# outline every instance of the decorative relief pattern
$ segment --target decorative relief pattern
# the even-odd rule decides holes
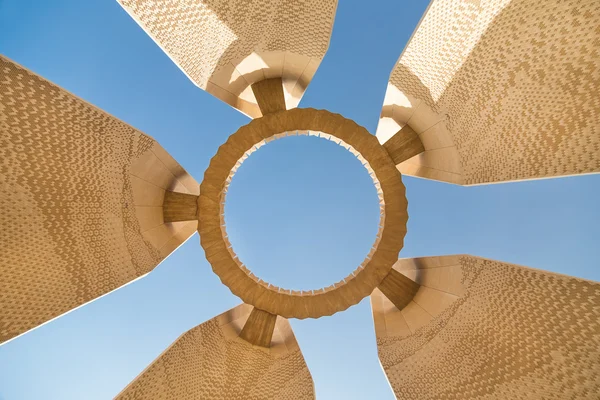
[[[251,116],[261,116],[249,85],[266,78],[283,77],[288,81],[286,87],[288,96],[296,97],[293,106],[296,105],[327,50],[337,4],[337,0],[178,0],[166,1],[144,0],[117,0],[124,8],[190,78],[201,88]]]
[[[378,284],[385,278],[396,261],[403,244],[408,216],[405,189],[400,175],[386,149],[364,128],[338,114],[309,108],[298,108],[268,114],[243,126],[222,145],[212,159],[201,183],[198,204],[198,230],[202,247],[213,270],[230,290],[245,302],[271,314],[291,318],[317,318],[334,314],[356,304],[369,295]],[[242,162],[261,146],[289,134],[313,135],[332,140],[356,155],[372,177],[380,202],[381,224],[374,245],[362,264],[346,278],[327,287],[314,290],[296,291],[275,286],[255,276],[237,257],[227,238],[223,214],[226,193],[229,183]]]
[[[384,370],[397,397],[404,399],[463,399],[467,398],[488,399],[558,399],[595,398],[600,391],[600,283],[593,282],[471,256],[459,256],[464,293],[426,324],[408,334],[389,335],[382,329],[376,328],[379,356]],[[431,260],[442,257],[429,257],[421,260]]]
[[[166,226],[162,221],[162,198],[165,189],[184,191],[198,190],[198,185],[154,140],[5,58],[0,57],[0,226],[0,245],[4,251],[0,266],[0,343],[113,290],[149,272],[172,250],[194,233],[195,224]],[[171,169],[156,161],[159,157],[169,164]],[[157,237],[164,239],[163,245],[158,245]]]
[[[600,172],[600,102],[596,99],[600,89],[599,41],[600,3],[592,0],[554,0],[541,3],[524,0],[495,0],[478,2],[462,0],[434,1],[391,75],[384,112],[395,103],[399,125],[408,123],[420,134],[443,120],[443,131],[422,139],[426,149],[436,152],[415,157],[400,166],[403,173],[467,185],[596,172]],[[442,150],[456,146],[458,153]]]
[[[264,399],[285,400],[307,400],[315,398],[312,379],[288,322],[278,317],[278,325],[288,331],[284,336],[285,343],[275,344],[271,350],[252,345],[237,336],[243,323],[229,322],[225,314],[242,312],[244,321],[248,316],[252,307],[241,305],[190,330],[180,337],[121,393],[116,398],[120,400],[149,399],[183,399],[260,400]]]

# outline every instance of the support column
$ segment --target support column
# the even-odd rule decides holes
[[[409,125],[405,125],[385,143],[383,145],[388,152],[395,163],[397,165],[425,151],[425,149],[418,135]]]
[[[163,212],[164,222],[170,222],[196,220],[198,217],[198,206],[197,204],[198,196],[189,194],[169,191],[166,190],[163,205]]]
[[[254,345],[269,348],[270,346],[277,318],[278,316],[256,308],[253,308],[240,334],[240,337],[245,340]]]
[[[286,110],[285,98],[283,90],[282,78],[272,78],[270,79],[266,79],[255,83],[251,85],[252,90],[255,96],[260,109],[263,116],[270,113]]]
[[[397,271],[392,269],[388,275],[383,280],[378,287],[378,288],[400,311],[410,303],[419,289],[420,285]]]

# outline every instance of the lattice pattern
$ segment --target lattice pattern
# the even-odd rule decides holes
[[[600,284],[593,282],[470,256],[462,256],[459,260],[462,270],[462,283],[465,288],[464,294],[428,323],[409,335],[386,336],[378,329],[377,340],[380,360],[397,397],[404,399],[563,399],[596,398],[600,390]]]
[[[205,88],[211,75],[230,63],[235,65],[255,51],[277,51],[294,53],[321,59],[327,50],[336,4],[334,0],[307,0],[303,1],[289,0],[246,0],[242,1],[206,0],[185,0],[167,1],[145,0],[118,0],[123,6],[156,40],[198,86]]]
[[[292,103],[297,104],[327,50],[338,0],[175,0],[167,1],[145,0],[117,0],[124,8],[198,86],[231,105],[252,116],[261,116],[251,91],[241,94],[251,84],[266,78],[285,76],[290,83],[286,93],[296,98]]]
[[[284,351],[276,354],[267,349],[252,345],[236,336],[227,333],[226,329],[216,317],[188,331],[177,340],[116,398],[122,400],[145,399],[208,399],[239,400],[288,399],[303,400],[314,399],[313,382],[301,352],[296,346],[290,351]]]
[[[146,167],[145,182],[134,175],[130,169],[136,161],[162,149],[154,140],[8,60],[0,57],[0,226],[0,244],[3,254],[0,264],[0,343],[112,290],[150,271],[167,254],[141,234],[143,222],[138,219],[133,186],[156,188],[157,196],[165,190],[152,185],[152,178],[163,179],[155,167]],[[154,213],[162,216],[161,201],[158,197]],[[193,233],[193,226],[186,238],[176,238],[179,245]]]
[[[600,91],[599,35],[600,17],[600,3],[593,0],[557,0],[538,2],[523,0],[493,0],[489,1],[435,0],[391,75],[389,83],[409,97],[415,109],[415,121],[424,107],[442,118],[458,151],[464,184],[472,184],[585,173],[600,171],[600,102],[597,95]],[[417,158],[406,163],[453,173],[460,171],[446,169],[443,150],[433,154]]]

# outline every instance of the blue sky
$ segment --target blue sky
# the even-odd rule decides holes
[[[113,0],[0,0],[0,52],[30,69],[154,137],[198,180],[220,144],[249,119],[193,85]],[[240,303],[220,282],[207,264],[196,235],[145,278],[0,347],[0,399],[111,399],[182,332]],[[247,160],[233,180],[226,207],[228,228],[238,255],[260,276],[280,285],[302,289],[317,288],[341,279],[359,264],[373,241],[378,215],[375,193],[361,165],[341,148],[317,138],[287,138],[264,147]],[[600,175],[463,188],[452,185],[404,177],[409,203],[410,224],[401,257],[468,253],[600,281],[600,206]],[[390,72],[427,5],[428,1],[379,1],[341,0],[339,5],[330,48],[302,101],[301,107],[325,108],[351,118],[374,133]],[[314,379],[318,399],[394,399],[378,361],[369,302],[367,298],[358,305],[333,317],[291,322]]]

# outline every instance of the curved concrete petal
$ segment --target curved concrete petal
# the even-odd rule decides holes
[[[177,192],[195,195],[199,193],[199,184],[153,139],[7,59],[0,56],[0,225],[0,246],[4,252],[0,264],[0,344],[145,275],[195,232],[197,221],[164,222],[163,213],[164,193]]]

